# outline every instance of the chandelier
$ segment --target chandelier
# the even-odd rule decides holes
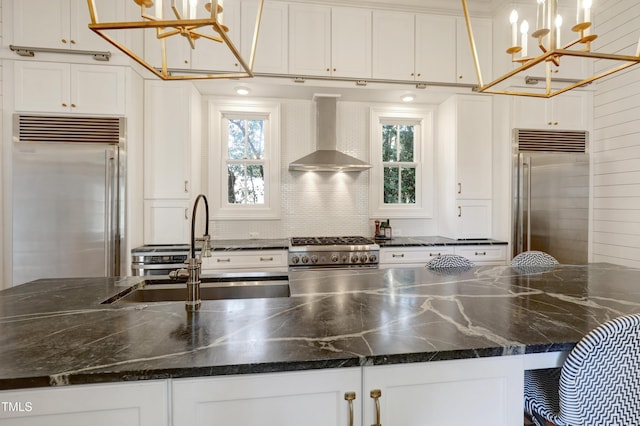
[[[228,34],[230,28],[223,23],[224,9],[223,0],[133,0],[140,11],[140,18],[134,21],[106,22],[99,20],[99,11],[96,7],[96,0],[87,0],[91,22],[88,27],[141,65],[163,80],[212,79],[252,77],[255,54],[264,0],[257,0],[255,26],[248,59],[244,58]],[[169,58],[172,53],[166,46],[169,38],[179,38],[186,43],[194,55],[200,43],[213,43],[225,50],[224,54],[231,52],[239,67],[238,71],[194,70],[187,69],[173,70],[168,67]],[[143,53],[125,45],[122,40],[132,41],[133,37],[114,35],[114,31],[120,34],[129,30],[142,30],[142,34],[138,39],[145,38],[145,48],[159,58],[159,63],[150,64]],[[239,33],[239,28],[234,31]]]
[[[506,51],[515,65],[513,70],[487,84],[484,84],[480,67],[466,0],[461,0],[478,81],[477,91],[484,93],[515,95],[548,98],[585,85],[634,65],[640,62],[640,41],[635,56],[595,52],[591,52],[591,43],[599,37],[593,31],[591,19],[592,0],[577,0],[576,21],[571,30],[576,34],[575,39],[568,42],[561,40],[561,28],[564,23],[562,18],[558,13],[557,0],[537,0],[537,18],[534,29],[532,24],[525,20],[519,22],[517,10],[512,11],[509,20],[511,28],[511,42]],[[592,61],[597,60],[611,61],[614,65],[585,78],[573,79],[553,78],[555,69],[561,68],[563,62],[571,58],[584,58]],[[514,84],[514,77],[523,75],[539,66],[544,67],[544,77],[540,78],[525,76],[527,84],[541,80],[545,82],[545,93],[518,87],[518,81]],[[532,46],[528,45],[532,40]]]

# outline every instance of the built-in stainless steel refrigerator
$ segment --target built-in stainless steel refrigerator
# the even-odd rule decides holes
[[[547,131],[516,129],[514,133],[513,216],[514,229],[513,238],[513,255],[529,250],[539,250],[549,253],[561,263],[568,264],[584,264],[588,262],[589,192],[589,157],[587,149],[587,132]]]
[[[63,117],[16,115],[14,119],[14,133],[12,173],[12,241],[13,285],[41,278],[113,276],[122,274],[124,215],[124,119],[116,117]]]

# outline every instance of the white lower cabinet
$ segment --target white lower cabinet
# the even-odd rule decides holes
[[[380,249],[380,257],[379,268],[407,267],[416,267],[425,266],[427,262],[434,257],[440,256],[446,254],[454,254],[454,247],[444,246],[435,246],[433,247],[392,247]]]
[[[145,244],[185,244],[190,242],[190,222],[191,221],[189,200],[168,200],[160,199],[158,200],[144,200],[144,240]]]
[[[522,358],[518,356],[497,357],[383,366],[363,367],[363,425],[391,425],[414,426],[434,425],[463,426],[484,423],[496,426],[510,426],[522,424],[523,406],[523,389],[524,377]],[[379,421],[374,399],[370,395],[377,390],[380,390],[379,405]]]
[[[455,246],[454,253],[470,260],[477,265],[502,265],[507,263],[507,245],[477,245],[475,246]]]
[[[168,390],[166,381],[141,381],[136,383],[66,386],[55,388],[43,388],[0,392],[0,423],[4,426],[113,426],[167,426],[169,421],[168,410]]]
[[[202,259],[202,274],[217,272],[239,272],[243,271],[247,272],[256,271],[277,271],[286,272],[288,269],[288,250],[241,250],[237,251],[212,251],[212,257]]]
[[[349,426],[350,412],[353,416],[353,425],[361,425],[361,368],[351,368],[262,374],[174,380],[172,389],[173,401],[172,411],[173,417],[173,426],[231,425],[236,426],[274,425],[283,426]],[[352,401],[353,409],[349,409],[350,402],[344,398],[347,392],[354,392],[357,398]]]

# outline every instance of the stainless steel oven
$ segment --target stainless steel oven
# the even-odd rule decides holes
[[[379,245],[372,240],[365,237],[355,236],[346,237],[291,237],[288,256],[290,270],[333,268],[377,268],[379,263]]]
[[[132,262],[131,267],[133,276],[167,275],[172,271],[186,267],[185,262],[188,256],[189,248],[187,245],[147,245],[132,250]]]

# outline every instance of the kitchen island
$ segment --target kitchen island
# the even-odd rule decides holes
[[[472,374],[495,371],[496,375],[467,382],[481,384],[490,393],[510,392],[522,384],[522,369],[556,365],[581,337],[604,321],[624,314],[640,312],[640,270],[605,264],[579,266],[559,266],[546,269],[520,269],[504,266],[478,267],[452,272],[435,272],[425,268],[316,270],[290,273],[291,297],[203,301],[201,311],[188,316],[182,302],[104,304],[103,302],[139,284],[140,278],[93,278],[40,280],[0,292],[0,388],[2,401],[17,399],[23,388],[62,389],[89,388],[93,386],[68,386],[112,383],[158,384],[157,390],[146,394],[173,400],[174,407],[164,424],[182,424],[180,409],[195,394],[201,396],[202,379],[236,380],[293,374],[320,373],[324,380],[337,376],[356,386],[358,408],[369,402],[369,383],[386,377],[416,377],[421,368],[426,368],[425,377],[449,370]],[[508,423],[521,408],[511,406],[522,398],[516,394],[494,410]],[[393,389],[404,389],[399,383],[376,386],[383,388],[381,400],[393,407]],[[365,407],[362,411],[365,425],[372,410]],[[341,419],[347,415],[339,408],[336,415]],[[304,376],[304,383],[315,383],[310,376]],[[383,416],[390,422],[391,406]],[[392,370],[408,366],[419,370]],[[452,383],[441,376],[438,383]]]

